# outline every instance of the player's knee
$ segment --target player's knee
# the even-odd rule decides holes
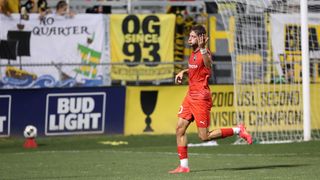
[[[198,136],[201,141],[205,142],[209,140],[207,135],[203,134],[199,134]]]
[[[183,127],[179,126],[177,126],[176,129],[176,134],[177,136],[181,136],[184,135],[185,131],[185,129]]]

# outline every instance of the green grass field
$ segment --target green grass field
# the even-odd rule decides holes
[[[39,146],[37,149],[24,149],[22,146],[25,139],[19,138],[0,138],[0,179],[68,179],[66,180],[75,179],[149,179],[226,179],[280,179],[320,179],[320,141],[315,141],[299,143],[264,145],[258,144],[250,145],[231,145],[232,139],[218,140],[219,146],[205,147],[193,147],[189,148],[189,164],[191,168],[191,172],[187,174],[168,174],[167,171],[175,168],[178,164],[178,158],[176,154],[175,137],[172,135],[166,135],[158,136],[154,135],[132,136],[123,136],[89,135],[91,136],[54,137],[38,138],[37,142]],[[189,143],[200,143],[194,133],[189,136]],[[114,144],[121,142],[119,146]]]

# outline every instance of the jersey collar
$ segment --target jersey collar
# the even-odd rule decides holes
[[[194,51],[193,52],[195,53],[199,52],[200,48],[198,48]]]

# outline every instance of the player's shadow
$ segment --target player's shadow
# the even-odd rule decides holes
[[[48,144],[38,143],[39,148],[40,147],[44,147],[49,145]]]
[[[309,166],[309,164],[281,164],[279,165],[272,165],[256,166],[239,167],[229,168],[214,169],[210,169],[194,170],[191,172],[196,172],[213,171],[235,171],[250,170],[267,169],[285,168],[292,168],[296,167]]]

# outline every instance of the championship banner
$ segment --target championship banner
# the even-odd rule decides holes
[[[288,130],[303,130],[303,109],[302,90],[300,85],[268,85],[257,85],[254,89],[250,86],[242,86],[241,92],[234,96],[234,88],[232,85],[220,86],[211,86],[212,94],[213,106],[211,110],[211,124],[214,128],[229,127],[237,126],[237,119],[245,123],[249,131],[258,131],[262,132]],[[311,129],[313,130],[320,129],[320,112],[317,108],[320,106],[319,97],[320,84],[311,84],[310,90],[311,102]]]
[[[302,91],[299,86],[285,85],[270,86],[266,85],[258,85],[263,87],[252,88],[251,86],[244,87],[243,91],[235,97],[233,85],[211,85],[212,99],[213,106],[211,112],[210,130],[220,128],[234,127],[238,124],[237,119],[243,122],[249,131],[256,131],[265,132],[287,130],[303,130]],[[180,106],[187,92],[187,86],[172,86],[134,87],[128,86],[126,92],[125,123],[124,135],[139,134],[174,134],[176,125],[178,119],[177,114]],[[320,128],[320,112],[318,108],[320,105],[317,97],[319,97],[318,92],[320,88],[320,84],[311,84],[311,97],[316,97],[311,99],[311,128],[314,130]],[[188,127],[188,132],[198,132],[194,122]]]
[[[250,86],[242,86],[241,92],[234,95],[234,91],[233,86],[212,86],[212,93],[213,107],[211,112],[212,114],[212,125],[215,127],[232,127],[237,125],[237,119],[245,124],[249,131],[258,129],[262,132],[285,130],[303,130],[302,88],[297,85],[276,85],[278,86],[270,85],[256,85],[257,87],[253,88]]]
[[[111,76],[113,80],[125,80],[129,81],[144,80],[156,80],[169,78],[173,78],[174,65],[169,63],[173,62],[174,56],[173,51],[175,16],[173,15],[116,15],[114,14],[110,16],[110,25],[111,57],[111,61],[114,63],[125,64],[123,65],[112,65]],[[163,64],[157,64],[159,63],[165,63]]]
[[[140,134],[174,134],[175,132],[176,124],[178,120],[178,112],[184,98],[187,92],[188,88],[187,86],[156,86],[140,87],[128,86],[126,92],[125,119],[125,126],[124,131],[125,135]],[[197,132],[197,129],[195,123],[193,123],[188,127],[188,132]]]
[[[320,113],[319,109],[320,105],[320,100],[319,102],[320,96],[319,92],[320,88],[320,84],[316,83],[318,84],[311,84],[310,87],[310,94],[311,100],[310,98],[311,108],[310,112],[311,116],[311,130],[319,130],[320,128]]]
[[[22,19],[19,14],[14,14],[10,17],[0,15],[0,22],[1,26],[0,31],[1,46],[0,61],[0,71],[1,77],[0,84],[0,88],[24,88],[59,87],[86,86],[98,86],[103,85],[107,78],[104,74],[109,74],[107,69],[97,64],[108,63],[109,59],[108,48],[108,28],[106,27],[108,20],[107,16],[95,14],[78,14],[71,18],[60,16],[53,14],[40,19],[38,14],[30,14],[27,20]],[[41,66],[30,66],[33,64],[44,64]],[[28,64],[29,66],[22,66],[22,64]]]
[[[271,26],[271,31],[273,58],[275,62],[278,62],[277,70],[279,75],[283,75],[281,64],[285,66],[285,63],[294,63],[294,68],[300,72],[295,72],[295,81],[301,81],[300,73],[301,65],[298,63],[301,62],[301,39],[300,14],[271,14],[270,20]],[[319,41],[320,35],[320,18],[318,14],[310,13],[308,14],[309,32],[309,41],[310,59],[319,59],[320,57]]]

